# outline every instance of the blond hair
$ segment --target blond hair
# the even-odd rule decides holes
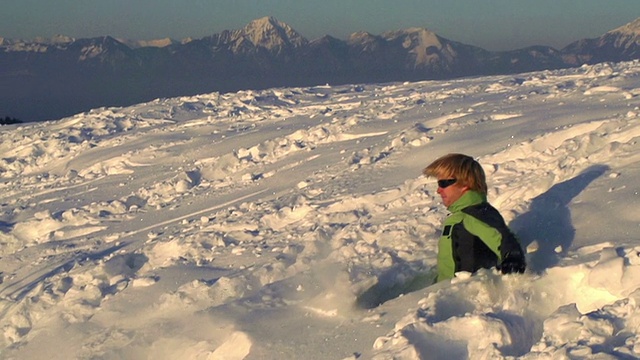
[[[423,170],[423,174],[429,177],[434,177],[444,179],[454,178],[461,186],[466,186],[471,190],[477,191],[486,195],[487,193],[487,187],[485,174],[481,165],[471,157],[463,154],[452,153],[441,157],[434,161]]]

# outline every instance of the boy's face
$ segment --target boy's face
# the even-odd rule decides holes
[[[463,186],[457,182],[452,184],[445,187],[438,186],[437,193],[441,196],[443,204],[447,207],[454,203],[468,190],[468,186]],[[438,177],[438,181],[450,179],[451,178],[442,178]]]

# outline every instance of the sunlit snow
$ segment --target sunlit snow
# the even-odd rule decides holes
[[[410,83],[292,88],[163,99],[124,108],[103,108],[56,121],[0,127],[0,357],[8,359],[232,359],[632,359],[640,356],[640,61],[525,74]],[[526,274],[502,276],[492,269],[458,276],[454,280],[403,294],[388,295],[435,265],[440,226],[447,213],[435,191],[435,182],[420,175],[423,168],[436,158],[452,151],[476,156],[488,175],[490,202],[499,209],[526,246],[529,268]],[[363,304],[356,301],[370,290],[386,288]]]

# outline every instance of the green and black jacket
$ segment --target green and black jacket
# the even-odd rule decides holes
[[[467,191],[453,204],[447,208],[451,213],[444,223],[444,229],[439,241],[438,261],[437,265],[438,271],[437,282],[453,278],[455,273],[459,271],[475,272],[479,269],[497,267],[507,255],[524,258],[522,249],[515,236],[507,226],[503,218],[497,210],[488,203],[484,194],[474,191]]]

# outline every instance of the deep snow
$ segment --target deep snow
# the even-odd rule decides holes
[[[0,357],[6,359],[462,359],[630,359],[640,357],[640,147],[640,61],[514,75],[413,83],[292,88],[163,99],[124,108],[103,108],[56,121],[0,128]],[[439,203],[435,182],[420,175],[423,167],[449,151],[474,155],[487,170],[490,202],[500,210],[527,248],[529,268],[526,274],[503,276],[490,269],[394,297],[385,296],[435,265],[436,244],[446,209]],[[383,287],[391,290],[370,294],[358,307],[356,299]]]

